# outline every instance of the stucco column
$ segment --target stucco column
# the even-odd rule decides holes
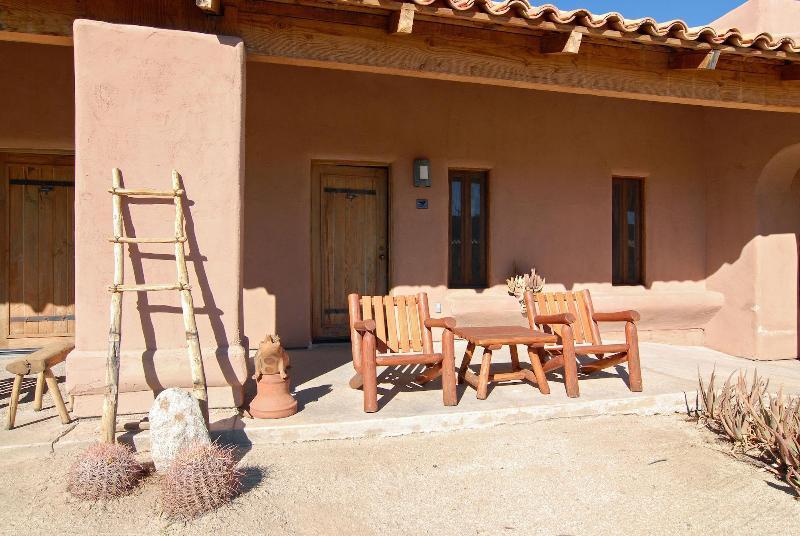
[[[76,349],[67,360],[67,388],[76,398],[76,414],[83,415],[99,413],[109,324],[109,286],[113,273],[111,205],[111,168],[120,167],[126,187],[169,189],[172,168],[181,174],[186,192],[185,201],[188,265],[212,407],[239,405],[246,376],[246,354],[241,341],[241,296],[244,88],[244,46],[239,38],[77,20],[74,25],[76,125],[76,240]],[[169,386],[190,387],[191,381],[178,292],[125,293],[123,299],[120,412],[146,411],[155,393]],[[146,244],[125,248],[125,283],[167,283],[177,281],[172,245]],[[171,200],[138,199],[123,202],[124,229],[128,236],[165,237],[173,236],[174,210]]]

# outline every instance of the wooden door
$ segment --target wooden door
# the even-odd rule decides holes
[[[7,155],[0,155],[3,172],[3,202],[6,213],[4,245],[9,254],[2,260],[5,283],[5,294],[2,327],[4,336],[11,339],[67,336],[74,335],[74,157],[55,155]]]
[[[313,284],[312,297],[312,335],[315,340],[349,338],[347,295],[354,292],[364,295],[385,295],[388,290],[387,202],[388,172],[386,168],[376,167],[321,164],[315,164],[313,168],[312,231]]]

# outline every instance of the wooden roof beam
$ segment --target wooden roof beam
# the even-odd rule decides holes
[[[690,70],[711,71],[715,70],[721,53],[720,50],[714,49],[715,50],[696,52],[673,52],[670,57],[669,68],[677,70]]]
[[[565,32],[551,33],[541,38],[540,51],[542,54],[557,55],[578,55],[581,46],[583,34],[574,30],[570,32]]]
[[[402,35],[408,35],[412,33],[413,28],[414,16],[416,9],[414,4],[408,3],[403,3],[400,9],[392,12],[389,22],[389,32],[393,34]]]
[[[781,70],[781,79],[785,81],[800,81],[800,65],[795,63],[784,66]]]

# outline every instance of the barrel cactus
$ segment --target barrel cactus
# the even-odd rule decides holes
[[[144,474],[143,466],[136,460],[133,450],[126,445],[118,444],[99,443],[91,446],[81,453],[69,471],[67,488],[74,496],[87,500],[104,500],[116,498],[129,493],[137,484]]]
[[[192,443],[182,448],[178,453],[161,481],[161,509],[169,517],[187,519],[196,518],[204,513],[230,502],[240,489],[242,472],[237,469],[233,448],[225,447],[215,444]]]

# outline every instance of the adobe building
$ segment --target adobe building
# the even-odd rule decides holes
[[[67,381],[77,415],[98,414],[104,384],[112,272],[111,169],[119,167],[126,187],[169,188],[171,169],[181,173],[186,191],[188,259],[212,407],[239,405],[249,352],[267,333],[278,333],[288,348],[348,338],[346,295],[428,291],[434,312],[460,320],[519,317],[517,302],[506,294],[506,277],[536,267],[552,289],[591,288],[597,309],[638,309],[642,339],[709,348],[757,360],[798,358],[798,237],[800,213],[800,43],[787,36],[800,26],[800,3],[790,0],[751,0],[706,28],[688,28],[685,24],[532,6],[525,2],[325,0],[296,3],[267,0],[104,2],[0,2],[0,62],[3,66],[0,133],[0,207],[0,328],[5,346],[37,346],[53,337],[75,336],[76,347],[67,362]],[[126,294],[123,306],[120,412],[140,411],[166,386],[191,386],[178,293]],[[174,282],[176,268],[169,245],[131,245],[126,252],[125,279],[132,284]],[[125,205],[124,224],[131,237],[172,234],[172,205],[146,202]]]

